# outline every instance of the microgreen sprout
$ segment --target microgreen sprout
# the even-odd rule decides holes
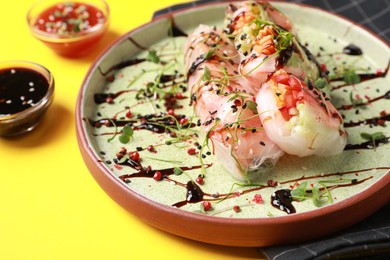
[[[118,138],[119,141],[123,144],[124,144],[128,143],[133,135],[133,131],[132,127],[128,126],[124,126],[122,129],[122,133],[121,134]]]
[[[150,50],[148,53],[147,58],[146,56],[146,60],[150,61],[157,64],[158,62],[159,64],[160,58],[157,56],[157,52],[154,50]]]
[[[371,141],[374,147],[374,151],[375,150],[377,146],[375,142],[383,139],[387,137],[382,133],[384,132],[375,132],[370,134],[370,133],[363,132],[362,134],[361,132],[361,137],[366,140],[369,141]]]

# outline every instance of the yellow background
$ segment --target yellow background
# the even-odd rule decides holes
[[[64,58],[57,55],[31,36],[26,23],[26,12],[34,0],[11,0],[2,2],[0,10],[0,60],[27,60],[36,62],[48,68],[54,75],[56,83],[55,99],[40,126],[31,133],[15,138],[0,138],[0,259],[153,259],[248,259],[263,258],[255,248],[235,248],[204,244],[171,235],[147,225],[112,201],[96,183],[85,166],[78,149],[75,132],[75,104],[80,85],[90,65],[104,48],[124,33],[150,20],[154,11],[178,2],[171,0],[141,0],[137,1],[107,0],[111,10],[110,30],[99,45],[97,50],[86,57],[75,59]]]

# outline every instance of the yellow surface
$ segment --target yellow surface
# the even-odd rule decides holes
[[[58,56],[30,35],[25,18],[26,12],[34,0],[13,0],[3,2],[0,11],[0,60],[10,60],[17,59],[34,61],[48,68],[54,75],[56,83],[55,100],[40,126],[31,133],[17,138],[5,139],[0,137],[0,259],[186,259],[258,259],[264,257],[254,248],[236,248],[210,245],[192,241],[171,235],[147,225],[123,209],[108,197],[91,176],[82,159],[78,149],[75,131],[75,104],[79,88],[90,65],[102,50],[121,35],[134,28],[150,20],[154,11],[178,2],[171,0],[144,0],[136,1],[108,0],[111,10],[111,19],[110,30],[94,53],[86,57],[77,59],[69,59]]]

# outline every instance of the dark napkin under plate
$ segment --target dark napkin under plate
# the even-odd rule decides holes
[[[258,249],[269,259],[276,260],[299,259],[297,260],[322,259],[390,259],[390,202],[380,210],[360,223],[339,233],[313,241],[289,246],[278,246]],[[294,0],[293,2],[302,3],[318,7],[340,15],[359,23],[373,32],[389,43],[390,41],[390,0]],[[195,6],[200,3],[213,2],[227,2],[222,0],[205,0],[175,5],[155,12],[154,17],[180,9]]]

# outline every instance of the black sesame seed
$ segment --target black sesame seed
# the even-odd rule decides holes
[[[260,141],[259,144],[263,146],[267,145],[262,141]]]
[[[136,147],[137,152],[138,151],[142,151],[144,149],[141,147]]]

